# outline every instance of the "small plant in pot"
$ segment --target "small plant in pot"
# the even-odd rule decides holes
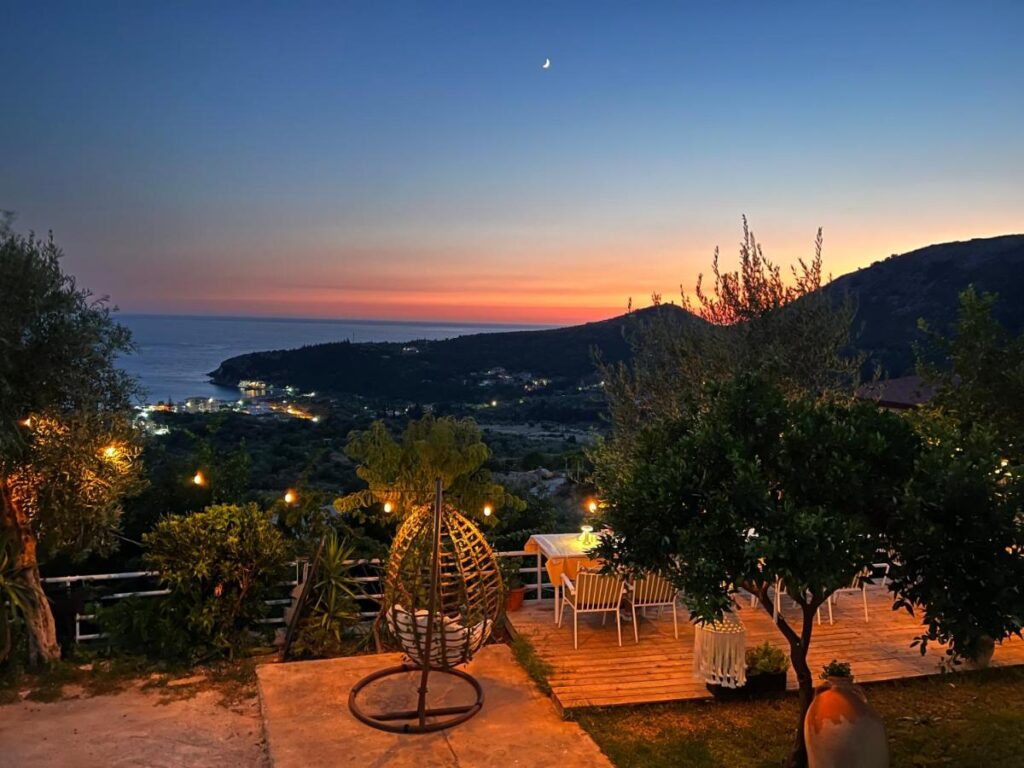
[[[790,665],[789,660],[784,652],[767,641],[746,651],[746,673],[747,677],[746,688],[748,695],[754,696],[767,694],[784,693],[786,689],[787,679],[787,672]]]
[[[718,699],[729,700],[742,699],[784,693],[786,689],[789,661],[785,653],[766,641],[760,645],[746,650],[745,658],[746,668],[746,684],[738,688],[731,688],[709,683],[706,688]]]
[[[833,659],[830,663],[824,666],[820,676],[822,680],[828,680],[835,679],[841,681],[845,681],[852,682],[853,678],[850,664]]]
[[[500,558],[500,569],[505,591],[505,612],[513,612],[518,610],[523,606],[525,589],[520,573],[521,563],[520,558],[512,557]]]

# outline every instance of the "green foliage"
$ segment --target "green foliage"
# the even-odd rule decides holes
[[[352,432],[346,451],[349,457],[358,462],[357,474],[369,488],[335,500],[335,509],[342,514],[365,514],[365,509],[392,519],[402,519],[413,510],[433,502],[436,479],[440,477],[446,500],[467,515],[484,521],[482,513],[485,504],[490,504],[498,514],[504,509],[523,510],[526,503],[492,481],[490,471],[483,466],[491,454],[482,440],[479,428],[473,419],[437,418],[429,414],[418,420],[409,421],[398,443],[382,421],[375,421],[368,430]],[[384,513],[384,504],[390,505],[390,513]]]
[[[808,608],[813,608],[877,557],[879,521],[892,515],[912,469],[917,440],[909,426],[897,416],[864,404],[844,405],[809,399],[786,400],[780,388],[759,375],[746,375],[719,385],[709,385],[704,395],[675,420],[653,424],[637,436],[635,453],[625,462],[597,465],[597,477],[614,535],[602,539],[601,553],[635,567],[664,572],[683,591],[691,612],[709,621],[731,607],[730,585],[744,585],[757,592],[780,576],[794,596],[810,595]]]
[[[918,430],[925,437],[911,485],[897,516],[890,521],[888,537],[899,550],[890,571],[891,587],[899,596],[898,605],[920,614],[926,629],[920,639],[922,653],[930,641],[945,642],[951,663],[958,663],[961,657],[972,658],[983,638],[1001,638],[1021,633],[1024,616],[1024,495],[1024,467],[1004,458],[1005,442],[978,424],[968,429],[937,412],[925,413],[916,419]]]
[[[840,661],[833,659],[830,663],[824,666],[820,674],[820,678],[824,680],[830,677],[835,677],[853,679],[851,667],[850,663]]]
[[[1024,463],[1024,334],[1015,337],[993,318],[997,297],[988,293],[979,296],[972,285],[959,295],[959,314],[951,339],[929,331],[932,346],[931,350],[918,350],[918,366],[920,374],[937,390],[928,410],[955,421],[963,432],[970,433],[976,426],[985,429],[1015,463]],[[920,326],[927,332],[928,326],[922,321]],[[937,364],[929,361],[929,357],[939,359]]]
[[[786,672],[789,668],[789,661],[784,652],[766,641],[760,645],[747,649],[745,655],[747,674],[749,676],[755,675],[774,674]]]
[[[9,537],[0,537],[0,665],[10,656],[14,643],[14,633],[18,626],[19,618],[30,615],[37,608],[37,599],[35,593],[23,584],[20,578],[23,569],[18,567],[13,552],[13,543]]]
[[[232,657],[249,645],[258,621],[266,615],[265,600],[270,596],[273,585],[281,579],[288,556],[285,540],[263,511],[254,504],[241,505],[215,505],[195,514],[168,517],[144,537],[147,564],[160,572],[160,581],[173,591],[165,603],[166,608],[187,630],[194,644],[193,659],[222,653]]]
[[[614,429],[612,442],[599,446],[594,458],[608,465],[628,448],[630,438],[649,421],[675,418],[700,393],[706,382],[728,378],[742,371],[759,373],[789,395],[850,394],[858,379],[859,360],[846,357],[853,308],[848,304],[834,302],[822,294],[822,241],[819,229],[813,259],[791,268],[792,280],[784,280],[781,268],[767,259],[744,217],[737,271],[721,271],[717,248],[712,265],[714,288],[706,292],[701,275],[696,288],[696,306],[683,294],[683,304],[705,322],[694,322],[691,315],[673,312],[657,312],[636,327],[632,336],[633,357],[630,365],[604,366],[602,371]]]
[[[207,654],[208,645],[201,640],[196,646],[195,638],[181,619],[182,612],[189,610],[183,600],[179,600],[176,595],[162,596],[132,597],[115,601],[107,605],[101,604],[96,607],[97,621],[102,631],[107,634],[110,647],[120,655],[140,656],[155,660],[177,662],[190,662]]]
[[[523,566],[522,558],[516,557],[503,557],[498,560],[502,583],[506,592],[510,590],[523,587],[523,580],[520,570]]]
[[[343,653],[353,646],[352,630],[360,620],[357,597],[360,592],[349,562],[355,558],[355,547],[332,531],[326,535],[309,597],[293,647],[295,655],[301,657],[326,657]]]

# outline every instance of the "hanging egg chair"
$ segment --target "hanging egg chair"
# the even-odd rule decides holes
[[[376,625],[388,642],[404,654],[404,663],[372,673],[355,684],[350,692],[349,707],[355,717],[369,726],[394,733],[424,733],[442,730],[466,721],[482,709],[483,689],[470,674],[456,667],[468,663],[489,637],[500,614],[504,594],[500,571],[494,554],[476,525],[456,510],[444,504],[439,480],[433,505],[414,512],[401,524],[391,547],[384,583],[382,606]],[[382,678],[411,673],[420,673],[417,708],[369,714],[360,706],[358,696],[367,685]],[[468,682],[476,696],[471,704],[431,708],[427,703],[428,681],[430,673],[450,675]]]

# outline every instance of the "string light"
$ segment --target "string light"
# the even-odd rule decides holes
[[[206,483],[206,479],[201,471],[196,471],[195,475],[193,476],[192,481],[196,486],[204,486]]]
[[[493,512],[493,507],[489,504],[485,504],[483,507],[483,515],[486,517],[490,517]]]
[[[285,503],[290,505],[296,502],[297,498],[297,494],[293,489],[288,489],[285,493],[283,498]]]
[[[107,459],[112,459],[116,457],[118,452],[117,448],[113,445],[109,445],[104,449],[103,454]]]
[[[393,504],[389,501],[384,503],[383,509],[386,514],[390,514],[392,512],[393,508]]]
[[[587,504],[587,508],[590,513],[595,514],[598,509],[598,505],[596,501],[592,499],[590,499]]]
[[[20,425],[26,428],[31,428],[32,424],[32,417],[28,417],[19,421]]]

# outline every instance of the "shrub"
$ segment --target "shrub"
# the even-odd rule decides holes
[[[850,663],[840,661],[833,659],[830,663],[824,666],[821,675],[821,679],[826,679],[830,677],[853,678],[851,667]]]
[[[323,657],[342,654],[352,649],[351,632],[360,620],[358,600],[359,587],[352,572],[351,562],[356,547],[332,531],[326,535],[307,603],[293,647],[294,654],[301,657]]]
[[[789,669],[789,661],[784,652],[766,641],[760,645],[746,650],[746,664],[748,676],[784,673]]]
[[[147,563],[160,572],[161,582],[173,591],[163,605],[173,621],[178,621],[193,641],[192,660],[223,654],[232,657],[250,645],[259,620],[267,613],[266,601],[272,588],[282,577],[288,554],[283,536],[272,524],[267,515],[254,504],[241,505],[214,505],[197,514],[169,516],[144,536]]]

